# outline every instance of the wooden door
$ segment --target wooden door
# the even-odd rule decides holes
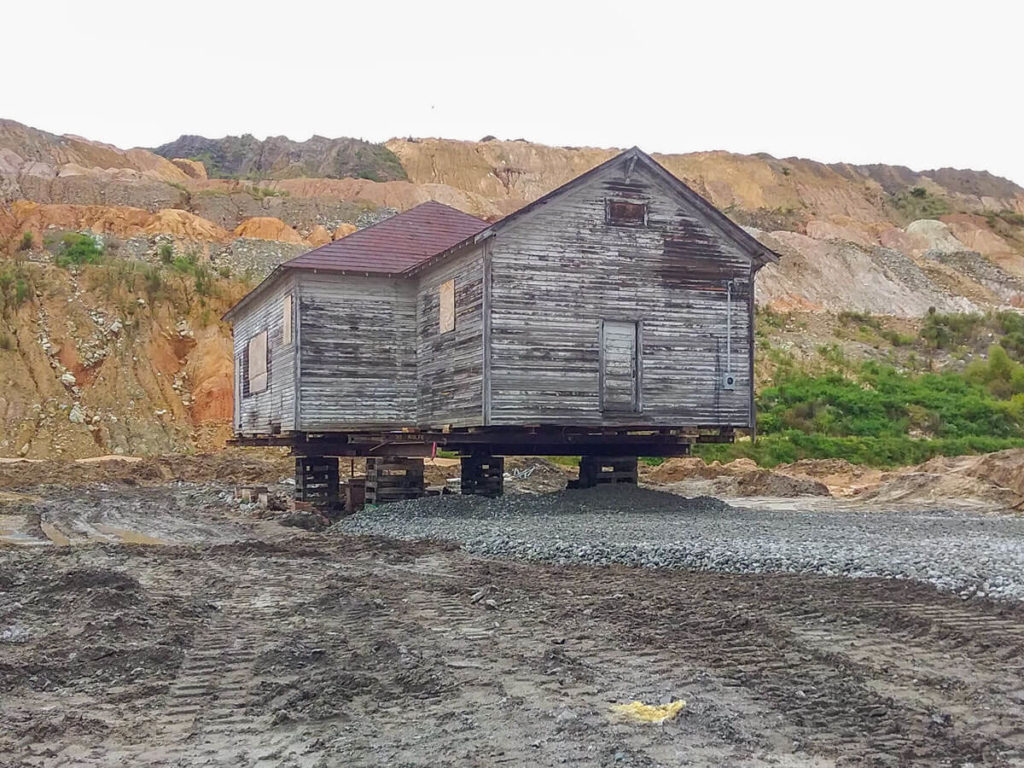
[[[640,412],[639,385],[639,327],[637,322],[605,320],[602,322],[601,339],[601,373],[600,377],[601,407],[603,411]]]

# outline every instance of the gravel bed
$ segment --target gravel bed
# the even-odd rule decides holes
[[[688,499],[672,494],[626,485],[540,495],[508,495],[495,499],[455,496],[432,497],[369,508],[334,525],[331,530],[338,533],[377,534],[406,539],[430,538],[459,541],[465,550],[478,555],[567,563],[610,564],[751,573],[780,572],[921,580],[965,597],[984,596],[1024,600],[1024,516],[984,515],[958,511],[924,511],[845,505],[830,511],[801,511],[799,499],[788,510],[735,507],[709,497]]]

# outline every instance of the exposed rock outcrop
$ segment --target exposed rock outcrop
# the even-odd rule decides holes
[[[192,179],[206,180],[208,176],[207,172],[203,163],[201,162],[184,158],[174,158],[170,161]]]
[[[174,141],[156,148],[153,152],[165,158],[189,158],[203,161],[207,171],[212,177],[245,178],[288,178],[304,176],[335,178],[363,178],[379,181],[404,180],[406,172],[392,152],[382,145],[351,138],[329,139],[318,135],[300,143],[281,136],[260,140],[247,134],[216,139],[184,135]]]

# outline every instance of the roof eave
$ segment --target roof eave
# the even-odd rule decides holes
[[[493,227],[489,226],[487,228],[469,237],[445,250],[412,265],[399,274],[406,277],[415,277],[421,272],[457,253],[478,244],[494,235]]]
[[[249,305],[255,298],[259,294],[268,288],[279,276],[283,275],[287,267],[283,264],[279,264],[258,284],[223,314],[221,318],[223,322],[231,322],[243,308]]]

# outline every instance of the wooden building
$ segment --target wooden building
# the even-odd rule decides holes
[[[285,444],[302,456],[416,456],[440,446],[478,457],[514,454],[578,454],[586,456],[680,455],[696,440],[731,440],[737,430],[754,432],[753,377],[753,284],[758,268],[778,257],[638,148],[617,156],[501,220],[489,223],[432,201],[284,263],[225,315],[235,328],[235,440],[241,444]]]

